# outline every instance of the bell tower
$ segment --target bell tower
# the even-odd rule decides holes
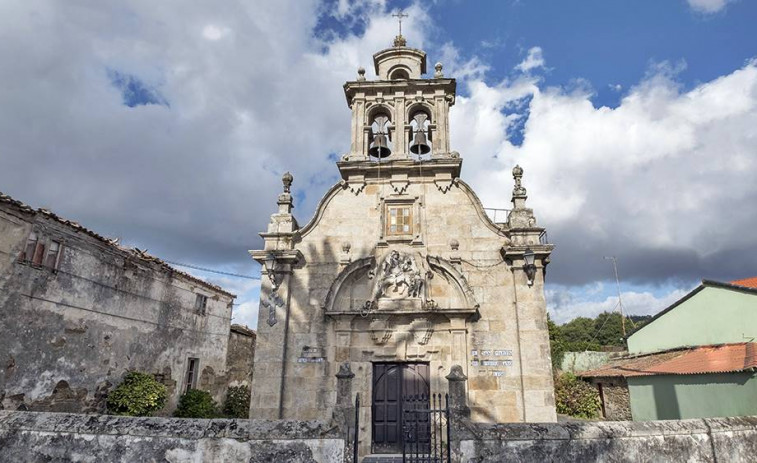
[[[449,144],[449,110],[455,101],[456,83],[454,79],[444,77],[441,63],[436,63],[433,77],[423,78],[427,71],[426,52],[406,46],[404,37],[398,35],[394,41],[393,47],[382,50],[373,55],[376,80],[367,80],[364,68],[359,68],[357,80],[347,82],[344,87],[347,104],[352,109],[351,139],[350,152],[343,157],[342,162],[371,161],[375,163],[405,160],[425,160],[457,157],[457,153],[451,154]]]

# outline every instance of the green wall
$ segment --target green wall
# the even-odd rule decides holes
[[[652,352],[685,346],[747,342],[757,337],[757,294],[751,294],[735,290],[706,286],[700,291],[628,338],[628,348],[630,353]]]
[[[747,372],[693,375],[665,375],[627,378],[629,389],[633,421],[643,421],[652,420],[757,415],[757,374]]]

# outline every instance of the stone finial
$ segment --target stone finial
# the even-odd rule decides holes
[[[358,73],[358,81],[365,81],[366,79],[365,75],[366,71],[364,67],[360,66],[357,71]]]
[[[290,193],[293,180],[293,177],[290,172],[286,172],[282,177],[282,181],[284,188],[284,193]]]
[[[339,379],[350,379],[354,377],[355,375],[351,370],[350,364],[349,362],[345,362],[340,365],[339,370],[335,376]]]
[[[407,43],[406,39],[401,35],[397,35],[394,39],[393,43],[394,47],[404,47],[408,44]]]
[[[450,373],[445,377],[448,381],[453,382],[458,382],[467,380],[467,376],[463,372],[462,366],[458,365],[453,365],[451,368]]]
[[[435,65],[435,69],[434,78],[442,78],[443,76],[443,71],[442,73],[443,66],[441,62],[437,62]]]
[[[523,169],[517,164],[513,169],[512,174],[513,172],[514,182],[513,197],[524,197],[525,199],[527,193],[525,188],[522,186],[521,181],[523,174]]]

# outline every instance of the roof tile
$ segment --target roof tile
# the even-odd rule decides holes
[[[757,348],[754,343],[729,344],[700,346],[666,351],[634,357],[616,360],[598,369],[580,373],[581,377],[634,377],[638,376],[699,374],[727,372],[735,372],[757,367]]]

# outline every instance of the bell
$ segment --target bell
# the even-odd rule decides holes
[[[432,150],[429,145],[424,126],[426,125],[427,115],[423,113],[418,113],[413,118],[416,125],[416,129],[414,132],[414,139],[409,148],[411,152],[416,155],[423,155],[428,153]]]
[[[382,133],[378,133],[373,136],[373,141],[369,149],[369,153],[372,157],[383,158],[388,156],[392,153],[388,146],[387,139],[386,135]]]
[[[413,141],[410,146],[410,150],[412,154],[419,155],[423,155],[429,153],[431,149],[428,143],[426,135],[421,129],[415,132]]]

